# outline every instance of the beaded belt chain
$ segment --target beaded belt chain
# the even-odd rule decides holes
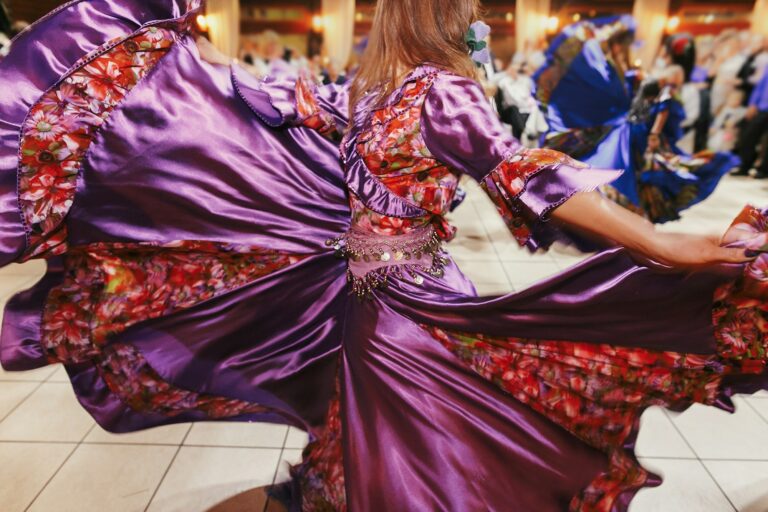
[[[376,234],[354,227],[342,236],[326,241],[327,245],[335,250],[338,256],[350,260],[347,274],[354,293],[362,298],[370,296],[373,290],[387,286],[390,275],[408,278],[417,285],[423,284],[424,278],[420,272],[436,277],[442,277],[447,260],[440,255],[441,241],[431,224],[406,235],[389,236]]]

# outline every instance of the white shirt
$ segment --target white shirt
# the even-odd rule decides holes
[[[686,128],[694,124],[699,119],[701,112],[701,95],[698,86],[692,83],[685,83],[681,89],[681,102],[684,108],[686,117],[682,125],[685,129]]]
[[[505,106],[515,106],[523,114],[530,113],[535,106],[535,101],[532,96],[533,82],[531,78],[526,75],[519,74],[515,79],[506,72],[496,73],[492,81],[502,93]]]

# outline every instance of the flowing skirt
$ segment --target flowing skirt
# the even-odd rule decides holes
[[[765,255],[750,266],[724,266],[697,273],[674,273],[636,264],[623,249],[610,250],[521,293],[483,299],[450,260],[442,279],[420,272],[420,283],[396,277],[365,301],[352,296],[345,265],[324,242],[348,230],[350,210],[337,147],[309,129],[272,129],[267,109],[243,102],[226,71],[201,62],[187,29],[196,5],[170,0],[140,2],[98,0],[71,2],[24,33],[0,68],[4,89],[0,117],[0,265],[40,256],[48,260],[48,273],[36,286],[15,296],[7,306],[0,338],[0,359],[7,370],[23,370],[64,362],[80,402],[106,430],[126,432],[177,422],[222,420],[275,422],[297,426],[311,434],[303,463],[293,469],[292,507],[298,510],[536,510],[625,510],[636,490],[661,481],[638,465],[631,449],[643,409],[653,404],[682,409],[696,402],[728,408],[730,394],[765,388],[768,315]],[[767,231],[765,213],[748,208],[733,229],[758,240]]]
[[[625,171],[616,181],[602,190],[604,194],[619,204],[659,224],[679,219],[681,212],[708,198],[714,191],[723,176],[739,165],[739,159],[730,153],[686,155],[667,140],[663,140],[661,150],[652,155],[646,155],[649,127],[646,122],[629,122],[632,98],[640,81],[632,72],[623,77],[616,66],[609,61],[601,44],[598,29],[605,33],[618,33],[624,30],[635,30],[637,23],[629,16],[612,16],[570,24],[555,38],[547,51],[547,62],[536,72],[536,96],[540,104],[546,106],[550,133],[544,140],[545,147],[559,151],[599,169],[620,169]],[[672,108],[684,117],[681,106],[677,104]],[[677,114],[670,117],[670,123],[681,120]]]

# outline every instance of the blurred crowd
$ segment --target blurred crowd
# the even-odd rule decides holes
[[[343,85],[348,79],[348,71],[353,71],[352,66],[344,66],[336,60],[318,55],[307,57],[295,49],[283,43],[279,33],[269,30],[256,35],[246,38],[240,52],[240,61],[258,76],[293,76],[307,72],[319,82],[326,85],[331,84]]]
[[[25,21],[18,20],[12,21],[6,8],[2,2],[0,2],[0,59],[6,55],[10,49],[11,40],[20,32],[30,24]]]
[[[682,69],[682,75],[678,80],[681,99],[686,111],[684,126],[690,133],[687,145],[694,150],[711,149],[717,151],[731,151],[736,147],[743,129],[758,115],[761,91],[759,87],[768,65],[768,38],[743,31],[728,30],[715,37],[705,37],[692,42],[682,39],[672,40],[670,44],[664,45],[653,67],[652,74],[660,77],[666,68],[678,64]]]
[[[685,110],[685,118],[681,127],[685,134],[679,145],[688,152],[715,151],[731,151],[741,156],[742,166],[734,173],[743,175],[752,174],[760,178],[768,176],[768,90],[768,39],[746,31],[726,30],[718,35],[694,38],[686,35],[670,36],[649,68],[639,71],[642,77],[663,82],[665,86],[672,87]],[[482,68],[481,76],[486,90],[501,118],[524,144],[537,147],[547,130],[546,117],[541,111],[533,95],[535,73],[546,61],[547,41],[522,47],[506,62],[496,58]],[[269,30],[244,39],[239,58],[242,64],[259,76],[296,76],[300,73],[309,73],[321,84],[344,84],[354,75],[356,64],[365,45],[365,40],[356,47],[351,63],[347,64],[319,55],[309,57],[296,49],[285,44],[278,33]],[[0,58],[8,52],[11,39],[29,24],[22,21],[12,22],[0,4]],[[624,62],[625,70],[635,66],[629,62]],[[642,95],[642,87],[636,87],[638,97]]]
[[[768,38],[745,31],[727,30],[718,35],[695,38],[688,35],[670,36],[662,46],[651,68],[647,71],[639,70],[639,82],[660,82],[674,90],[685,111],[685,118],[680,125],[685,135],[678,145],[687,152],[718,151],[734,152],[742,158],[742,166],[735,174],[747,175],[758,164],[756,177],[765,178],[768,173],[768,143],[764,140],[768,131]],[[532,93],[534,88],[533,74],[546,59],[541,48],[526,48],[514,56],[508,64],[497,61],[485,69],[486,89],[493,98],[502,119],[509,124],[517,137],[534,144],[547,129]],[[643,88],[638,86],[636,103],[642,99]]]
[[[693,46],[675,48],[676,40],[664,47],[654,68],[656,73],[668,66],[678,64],[683,70],[683,75],[679,80],[680,95],[686,112],[685,127],[689,134],[687,144],[694,150],[735,151],[741,156],[742,164],[737,174],[746,175],[758,162],[758,147],[762,147],[762,161],[757,168],[757,177],[768,178],[768,144],[763,140],[768,130],[768,38],[743,31],[726,31],[715,37],[700,38]]]
[[[716,36],[670,36],[649,68],[641,71],[641,77],[660,81],[674,89],[685,109],[685,119],[682,124],[685,135],[679,146],[692,153],[707,151],[732,151],[742,158],[742,167],[735,172],[746,176],[757,165],[757,177],[764,177],[768,171],[767,143],[763,140],[768,132],[768,92],[761,82],[768,67],[768,42],[765,37],[745,31],[727,30]],[[546,61],[546,40],[536,44],[529,44],[519,50],[507,61],[497,58],[483,67],[481,74],[486,90],[501,118],[515,135],[528,146],[537,146],[547,131],[546,117],[540,110],[534,97],[534,74]],[[246,39],[239,59],[257,75],[284,76],[307,72],[322,84],[343,84],[354,75],[355,64],[345,66],[339,62],[319,55],[308,57],[283,43],[280,35],[272,31],[267,31]]]

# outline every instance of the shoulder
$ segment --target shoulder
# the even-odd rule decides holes
[[[467,77],[461,76],[449,71],[440,69],[436,69],[433,73],[433,77],[431,90],[436,94],[449,95],[454,94],[475,95],[479,94],[484,97],[483,88],[478,81]]]
[[[487,101],[483,88],[478,81],[443,70],[437,70],[433,76],[429,90],[427,91],[426,102],[430,110],[435,111],[453,110],[459,108],[484,108]]]

